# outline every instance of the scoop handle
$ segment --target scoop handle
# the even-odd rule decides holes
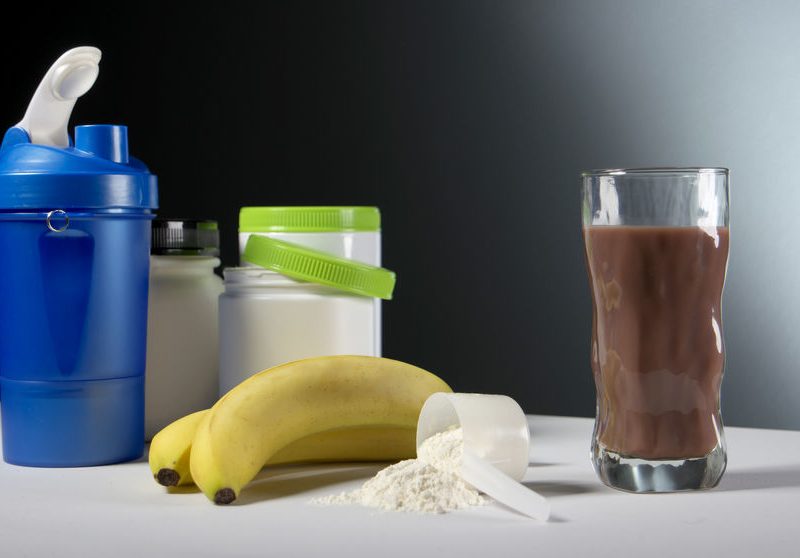
[[[98,76],[101,50],[90,46],[82,46],[70,50],[61,55],[49,69],[38,86],[29,104],[23,119],[15,126],[24,129],[30,138],[31,143],[61,147],[69,147],[68,124],[76,100],[90,89]]]
[[[532,518],[547,521],[550,515],[550,505],[544,497],[513,479],[465,448],[461,465],[461,475],[464,481],[506,506],[522,514]]]

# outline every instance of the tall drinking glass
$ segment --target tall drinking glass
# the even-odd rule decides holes
[[[592,463],[600,479],[611,487],[633,492],[663,492],[710,488],[718,483],[726,467],[726,453],[720,409],[720,390],[724,365],[721,300],[729,249],[728,170],[723,168],[603,169],[583,173],[582,221],[587,264],[593,299],[593,324],[591,360],[597,395],[596,418],[591,450]]]

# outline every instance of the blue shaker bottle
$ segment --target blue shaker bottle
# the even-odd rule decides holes
[[[110,125],[76,126],[74,142],[68,136],[67,125],[75,100],[92,86],[98,74],[100,51],[91,47],[80,47],[63,54],[49,70],[35,94],[21,123],[6,132],[0,151],[0,252],[4,257],[4,268],[0,276],[0,402],[4,461],[15,464],[48,467],[89,466],[125,461],[142,456],[144,435],[144,383],[151,218],[157,205],[157,180],[144,164],[128,155],[126,127]]]

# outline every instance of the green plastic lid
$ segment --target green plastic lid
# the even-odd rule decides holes
[[[302,246],[268,237],[253,235],[248,238],[243,258],[245,261],[282,274],[294,279],[311,282],[332,287],[355,294],[391,300],[395,282],[395,274],[387,269],[372,266],[359,262],[338,257]]]
[[[327,206],[290,206],[286,207],[241,207],[239,218],[239,232],[375,232],[380,231],[380,212],[377,207],[359,206]]]

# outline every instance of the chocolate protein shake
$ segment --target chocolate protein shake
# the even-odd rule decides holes
[[[594,305],[593,324],[592,365],[597,392],[598,411],[596,427],[597,440],[606,450],[620,455],[655,460],[697,458],[709,454],[720,441],[719,395],[724,363],[720,303],[728,256],[729,236],[727,227],[584,226],[584,237]]]

